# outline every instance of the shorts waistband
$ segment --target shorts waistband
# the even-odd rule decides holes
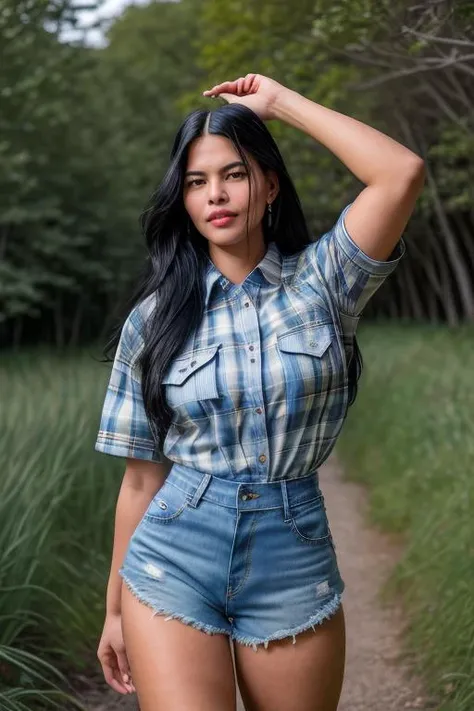
[[[190,498],[190,505],[196,507],[201,499],[210,501],[218,505],[243,511],[253,511],[277,508],[282,508],[286,510],[295,505],[323,497],[319,484],[319,475],[317,471],[311,473],[304,477],[293,480],[285,480],[274,482],[241,482],[223,479],[207,473],[179,464],[174,464],[166,478],[166,482],[188,494]]]

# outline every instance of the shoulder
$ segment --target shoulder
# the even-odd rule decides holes
[[[145,340],[145,331],[146,325],[153,313],[156,303],[156,295],[154,293],[137,304],[131,311],[125,320],[122,329],[119,345],[117,351],[117,357],[131,364],[137,359],[143,347]]]
[[[127,324],[132,330],[133,328],[144,338],[144,330],[147,323],[153,314],[156,304],[156,293],[153,293],[137,304],[132,310],[126,320],[124,325]]]

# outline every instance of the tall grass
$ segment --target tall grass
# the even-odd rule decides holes
[[[430,690],[442,700],[441,711],[473,711],[474,701],[474,328],[399,327],[379,325],[361,328],[360,340],[365,360],[365,369],[358,398],[350,413],[337,448],[348,477],[367,483],[370,491],[370,515],[374,523],[400,535],[405,544],[404,554],[383,592],[388,595],[401,594],[410,618],[407,647],[418,661],[418,668],[426,677]]]
[[[0,708],[11,711],[66,707],[59,693],[67,687],[64,673],[82,670],[95,661],[97,640],[103,619],[103,600],[111,553],[113,513],[124,461],[96,453],[93,449],[109,368],[93,361],[89,351],[67,356],[37,350],[0,358],[0,462],[2,474],[0,510]],[[369,484],[372,521],[402,536],[406,551],[385,592],[403,595],[411,621],[407,645],[414,653],[432,691],[443,699],[440,711],[471,711],[474,706],[474,503],[474,329],[415,328],[378,325],[360,329],[360,337],[366,364],[358,400],[351,410],[338,447],[348,475]]]
[[[63,671],[81,671],[94,661],[97,639],[103,619],[103,602],[112,538],[113,511],[120,480],[120,461],[101,456],[93,449],[108,372],[107,367],[94,361],[88,352],[67,356],[37,350],[13,356],[3,354],[0,361],[0,464],[2,475],[0,508],[0,707],[13,711],[36,708],[65,708],[60,689],[68,689]]]

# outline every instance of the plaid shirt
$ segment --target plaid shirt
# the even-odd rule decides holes
[[[257,482],[300,478],[319,468],[332,451],[346,416],[348,400],[347,365],[356,328],[364,306],[405,254],[405,243],[401,238],[388,262],[367,257],[348,235],[343,218],[350,205],[346,206],[333,228],[296,255],[283,256],[273,241],[262,260],[240,285],[227,280],[208,257],[205,279],[205,311],[199,328],[191,335],[169,365],[162,380],[166,396],[174,415],[161,452],[156,446],[144,410],[137,358],[143,345],[143,326],[153,307],[154,295],[134,308],[124,324],[107,390],[95,449],[105,453],[160,462],[167,459],[224,478]]]

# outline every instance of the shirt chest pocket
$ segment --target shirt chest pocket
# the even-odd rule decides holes
[[[198,407],[198,402],[219,397],[218,388],[217,370],[218,350],[221,344],[217,344],[207,348],[191,351],[173,360],[163,378],[162,383],[166,391],[166,397],[171,407],[176,407],[189,403],[195,403]]]
[[[277,347],[284,371],[285,382],[304,382],[306,392],[313,392],[333,385],[333,377],[343,370],[340,360],[340,351],[337,346],[335,333],[331,324],[305,324],[277,336]]]

